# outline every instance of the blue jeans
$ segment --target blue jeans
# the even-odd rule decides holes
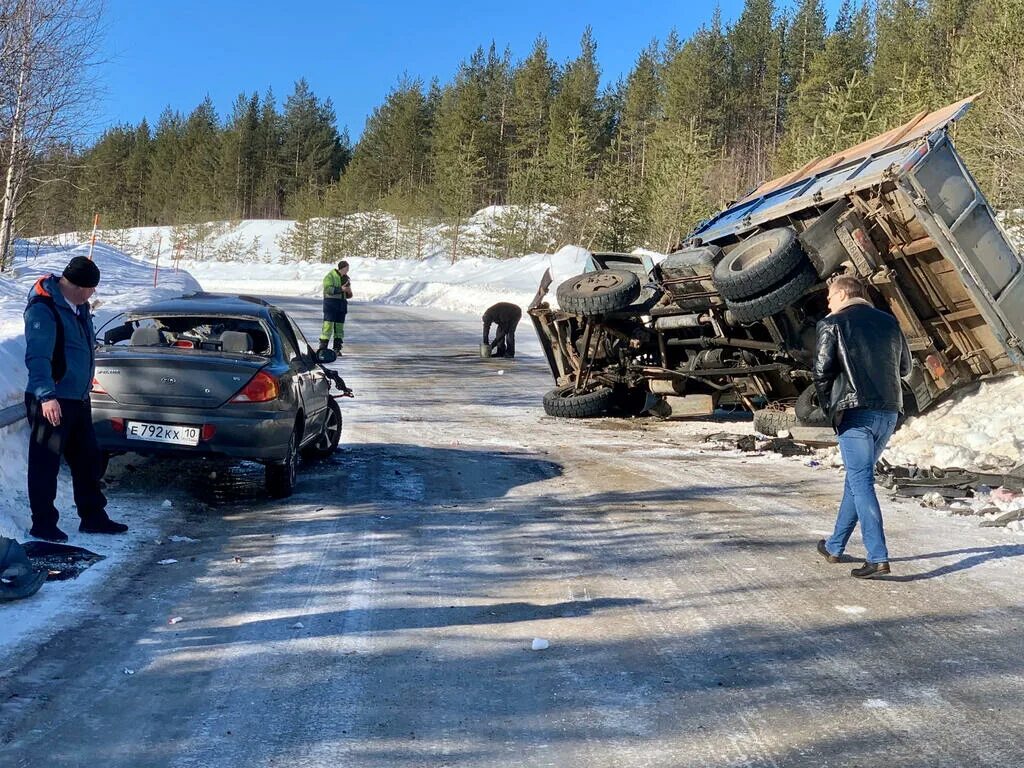
[[[839,427],[838,441],[846,472],[844,491],[833,533],[826,543],[826,549],[835,556],[841,555],[858,522],[861,526],[861,533],[867,554],[867,561],[873,563],[888,562],[888,557],[880,506],[874,489],[874,468],[895,428],[898,416],[897,412],[853,409],[845,411]]]

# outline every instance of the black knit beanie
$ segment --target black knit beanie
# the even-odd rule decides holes
[[[75,285],[82,288],[95,288],[98,284],[100,280],[100,271],[94,262],[83,256],[76,256],[67,264],[62,276]]]

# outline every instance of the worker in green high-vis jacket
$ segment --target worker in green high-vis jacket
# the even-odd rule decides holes
[[[323,323],[319,341],[319,350],[326,350],[333,335],[333,349],[340,357],[344,340],[344,327],[347,311],[347,302],[352,296],[351,280],[348,276],[349,266],[347,261],[343,260],[323,278]]]

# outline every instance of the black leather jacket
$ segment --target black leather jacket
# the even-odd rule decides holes
[[[911,372],[912,360],[907,342],[894,317],[865,304],[854,303],[825,318],[818,324],[814,374],[814,382],[821,407],[833,422],[841,411],[857,408],[902,412],[903,406],[901,379]]]

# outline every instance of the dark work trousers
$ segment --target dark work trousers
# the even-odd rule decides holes
[[[30,431],[30,442],[28,460],[28,489],[33,525],[46,527],[57,524],[59,514],[54,504],[62,454],[71,471],[75,503],[82,522],[92,522],[106,519],[106,499],[100,487],[101,461],[88,400],[59,399],[62,415],[60,425],[52,426],[43,416],[40,402],[30,394],[26,394],[25,401]]]
[[[515,356],[515,342],[514,335],[517,323],[512,323],[508,324],[498,323],[494,343],[496,356],[511,358]]]

